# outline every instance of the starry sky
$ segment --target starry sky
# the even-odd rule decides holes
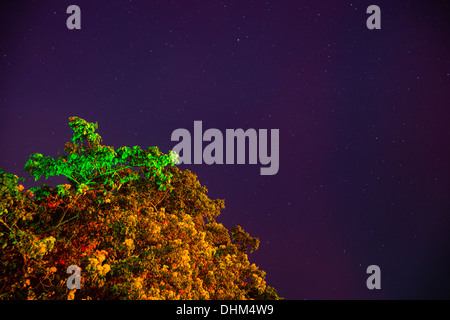
[[[29,188],[44,182],[35,182],[22,170],[30,154],[37,152],[56,157],[71,136],[67,118],[77,116],[98,124],[104,144],[115,146],[158,146],[165,154],[177,144],[170,139],[174,129],[185,128],[192,133],[194,121],[202,121],[204,129],[279,129],[280,167],[276,175],[260,175],[260,164],[220,165],[179,165],[196,173],[201,183],[208,188],[210,197],[225,199],[226,206],[218,220],[228,228],[237,224],[261,240],[260,249],[249,258],[267,272],[267,283],[288,299],[450,299],[450,165],[450,52],[449,3],[444,1],[319,1],[55,1],[25,1],[1,1],[0,13],[0,168],[26,178],[24,185]],[[66,8],[73,3],[81,8],[81,30],[68,30]],[[381,10],[381,30],[368,30],[366,7],[377,4]],[[368,290],[366,268],[374,264],[381,268],[381,290]],[[55,185],[65,180],[52,179],[46,182]]]

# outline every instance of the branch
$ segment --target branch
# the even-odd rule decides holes
[[[62,222],[65,216],[69,209],[71,209],[73,203],[74,204],[78,199],[76,198],[80,196],[78,195],[76,195],[74,200],[69,204],[67,208],[63,213],[56,226],[50,228],[39,234],[40,235],[41,235],[48,232],[53,230],[68,222],[69,221],[73,220],[75,218],[79,217],[79,214],[63,222]]]
[[[39,236],[51,231],[58,228],[59,227],[68,222],[74,219],[79,217],[79,214],[74,216],[63,222],[61,222],[62,218],[64,217],[65,213],[64,213],[57,225],[48,229],[44,231],[37,235],[39,235]]]
[[[3,225],[7,227],[7,229],[11,230],[9,231],[11,232],[15,232],[1,219],[0,218],[0,222],[4,224]]]
[[[134,165],[128,165],[128,166],[117,169],[116,169],[109,171],[103,173],[98,176],[108,175],[106,174],[116,173],[122,170],[123,170],[134,167],[140,166],[144,166],[144,164],[138,164]]]

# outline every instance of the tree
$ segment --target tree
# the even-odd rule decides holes
[[[224,206],[224,200],[208,198],[206,188],[201,185],[195,174],[188,170],[182,171],[175,166],[176,154],[162,154],[156,147],[146,149],[122,147],[116,151],[111,147],[101,145],[101,137],[95,132],[97,125],[73,116],[68,123],[74,132],[72,140],[66,144],[66,155],[55,159],[37,154],[32,155],[24,168],[35,178],[63,175],[68,178],[69,184],[52,187],[46,185],[25,191],[17,176],[0,171],[0,255],[1,259],[0,298],[9,299],[279,299],[276,290],[266,285],[264,271],[248,261],[248,253],[258,249],[259,240],[252,237],[239,226],[234,227],[230,232],[216,220]],[[66,270],[71,264],[81,267],[81,290],[68,290],[66,283],[68,276]]]

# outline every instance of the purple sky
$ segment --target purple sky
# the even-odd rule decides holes
[[[260,249],[249,258],[266,271],[268,284],[275,287],[281,296],[291,299],[397,299],[450,298],[449,251],[450,213],[450,131],[449,116],[450,80],[449,3],[437,1],[432,5],[424,1],[78,1],[3,1],[0,7],[0,166],[3,170],[25,177],[27,188],[38,185],[22,169],[30,154],[37,152],[55,157],[72,135],[67,118],[77,116],[98,124],[105,145],[146,147],[156,145],[166,153],[177,143],[170,140],[174,129],[185,128],[193,133],[194,120],[202,120],[204,129],[280,129],[280,170],[275,176],[259,175],[260,165],[181,165],[197,174],[201,183],[208,188],[210,197],[225,199],[226,208],[219,219],[228,229],[237,224],[261,240]],[[368,30],[366,8],[373,3],[381,7],[381,30]],[[81,30],[68,30],[66,9],[71,3],[81,7]],[[381,268],[381,290],[368,290],[366,268],[373,263]]]

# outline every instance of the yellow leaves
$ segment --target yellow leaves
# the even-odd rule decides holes
[[[156,238],[156,237],[160,236],[161,231],[161,227],[160,226],[155,224],[152,228],[150,232],[151,232],[152,237]]]
[[[137,299],[146,299],[147,297],[144,291],[143,292],[144,286],[144,279],[140,277],[138,277],[134,279],[131,285],[131,289]]]
[[[175,293],[174,292],[170,290],[170,291],[167,292],[166,299],[170,300],[173,299],[174,299],[175,295]]]
[[[129,215],[127,219],[131,224],[135,224],[135,223],[137,220],[137,216],[133,214],[131,215]]]
[[[160,295],[161,293],[159,288],[155,287],[151,287],[148,292],[147,297],[148,300],[155,300],[160,299]]]
[[[67,297],[67,300],[74,300],[75,295],[76,291],[76,289],[72,289],[72,291],[71,289]]]
[[[30,280],[28,279],[26,279],[23,285],[23,287],[29,286],[30,284]]]
[[[133,239],[126,239],[123,244],[128,248],[128,250],[132,251],[134,248],[134,243]]]
[[[225,263],[228,265],[230,265],[232,263],[232,259],[231,255],[227,254],[224,259],[225,259]]]
[[[256,288],[260,294],[263,293],[266,288],[266,283],[263,278],[256,274],[252,274],[252,278],[253,282],[254,283]]]
[[[106,259],[106,255],[109,254],[104,250],[97,250],[96,253],[96,255],[98,258],[99,263],[101,263]]]
[[[101,265],[105,261],[107,254],[108,256],[108,252],[104,250],[96,250],[93,255],[95,256],[88,258],[89,263],[88,268],[88,270],[93,271],[98,275],[102,277],[106,275],[111,269],[111,266],[108,264]]]
[[[182,262],[187,262],[191,261],[190,256],[189,250],[185,249],[181,252],[181,254],[180,258]]]
[[[42,259],[44,255],[52,250],[54,246],[56,239],[52,236],[46,238],[32,242],[31,246],[32,246],[30,250],[31,252],[30,256],[33,258]]]
[[[62,186],[65,190],[69,191],[67,190],[70,190],[71,186],[70,184],[63,184]]]
[[[98,264],[96,267],[97,270],[99,275],[101,276],[105,276],[111,269],[111,268],[108,264],[102,265]]]
[[[108,264],[104,264],[103,267],[103,275],[104,275],[110,271],[111,269],[111,268]]]

